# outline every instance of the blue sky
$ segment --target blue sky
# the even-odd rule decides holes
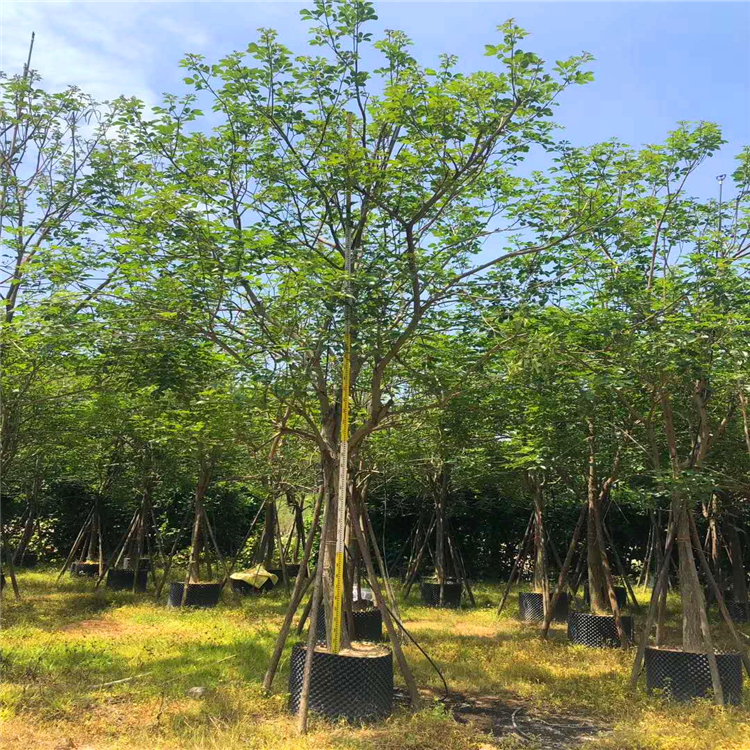
[[[680,120],[713,120],[720,124],[729,143],[700,173],[692,191],[710,195],[716,194],[715,174],[733,171],[733,157],[742,145],[750,143],[750,3],[647,2],[639,3],[376,2],[378,17],[375,33],[386,28],[401,28],[413,39],[416,58],[429,66],[442,51],[458,54],[465,70],[491,67],[493,60],[484,56],[484,44],[497,42],[496,26],[511,16],[532,33],[524,46],[551,61],[585,50],[594,54],[595,83],[565,93],[555,118],[566,128],[564,137],[580,146],[615,136],[633,145],[659,141]],[[303,52],[307,29],[298,17],[302,2],[152,2],[148,3],[14,2],[0,2],[0,68],[11,73],[20,70],[32,30],[36,32],[34,64],[52,88],[72,83],[102,99],[122,94],[135,95],[156,104],[162,92],[180,92],[183,73],[177,64],[184,52],[199,52],[212,61],[255,40],[257,27],[268,26],[278,29],[281,41],[296,52]]]

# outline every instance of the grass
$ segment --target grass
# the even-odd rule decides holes
[[[218,610],[179,612],[155,603],[150,595],[93,591],[92,581],[66,577],[58,585],[52,572],[26,570],[18,577],[24,599],[15,603],[9,590],[3,592],[0,701],[1,736],[3,750],[114,750],[118,748],[257,750],[366,750],[466,750],[539,747],[515,737],[492,738],[475,725],[458,723],[439,701],[443,685],[430,666],[412,646],[406,652],[427,702],[417,715],[399,707],[388,721],[369,727],[332,726],[314,717],[307,737],[297,736],[294,719],[285,711],[288,648],[271,696],[264,695],[260,685],[287,602],[283,592],[240,601],[227,591]],[[537,628],[519,623],[514,595],[499,619],[494,608],[501,595],[498,585],[477,585],[477,608],[443,612],[419,606],[416,594],[402,604],[402,615],[408,628],[443,671],[452,691],[504,701],[520,701],[535,710],[584,717],[612,728],[587,746],[603,750],[750,750],[750,689],[739,708],[718,708],[707,700],[680,706],[660,697],[628,692],[627,684],[634,653],[567,646],[564,626],[554,625],[548,643],[539,640]],[[188,698],[187,691],[193,686],[209,688],[203,699]],[[670,626],[679,633],[675,602],[670,600]],[[137,679],[103,688],[97,686],[136,675]]]

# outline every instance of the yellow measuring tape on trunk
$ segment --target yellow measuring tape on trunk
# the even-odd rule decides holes
[[[346,499],[348,476],[349,391],[350,383],[350,368],[351,342],[348,332],[345,338],[345,348],[342,377],[342,392],[347,395],[342,397],[341,430],[339,457],[339,474],[337,526],[334,579],[331,649],[333,653],[338,653],[341,647],[343,599],[344,593],[345,531],[346,509]]]
[[[341,398],[341,412],[337,517],[331,639],[331,653],[338,653],[341,648],[343,600],[344,592],[345,536],[346,520],[346,500],[348,488],[348,458],[349,416],[351,377],[351,286],[350,282],[352,269],[351,194],[348,192],[345,234],[345,327]],[[353,115],[348,112],[347,135],[351,145]]]

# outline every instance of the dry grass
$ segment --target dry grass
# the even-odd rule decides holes
[[[285,708],[288,660],[284,659],[273,696],[262,694],[261,682],[285,606],[284,593],[239,602],[227,591],[220,609],[179,613],[156,603],[147,595],[92,591],[92,582],[67,578],[57,586],[50,572],[23,572],[20,579],[24,599],[18,604],[4,591],[2,609],[2,683],[0,687],[3,750],[114,750],[121,747],[161,750],[306,750],[368,750],[465,750],[542,747],[515,737],[493,738],[474,725],[458,723],[433,696],[439,696],[443,686],[429,665],[412,646],[407,651],[428,706],[417,715],[400,708],[389,721],[370,727],[333,726],[314,718],[309,735],[300,738]],[[498,586],[480,585],[477,592],[479,608],[440,612],[419,607],[414,596],[401,609],[407,626],[443,670],[452,690],[472,696],[494,696],[539,710],[584,717],[610,726],[612,731],[585,745],[600,750],[750,750],[750,692],[740,708],[720,709],[705,701],[681,707],[642,691],[632,694],[626,688],[633,653],[567,646],[563,627],[554,625],[549,642],[541,642],[535,628],[518,623],[513,603],[498,620],[491,605],[499,600]],[[202,700],[186,697],[189,687],[206,686],[210,691]],[[104,688],[96,685],[142,674],[138,679]]]

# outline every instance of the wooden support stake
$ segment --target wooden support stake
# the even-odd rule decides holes
[[[433,515],[431,522],[426,533],[421,547],[415,561],[414,566],[410,574],[404,589],[404,598],[408,597],[415,580],[421,564],[425,548],[428,544],[431,532],[435,525],[437,520],[435,515]]]
[[[287,595],[290,593],[290,585],[285,560],[285,550],[283,546],[280,531],[280,524],[278,515],[278,511],[274,515],[274,522],[275,520],[274,528],[276,536],[277,544],[279,551],[281,571],[282,571],[282,578]]]
[[[541,635],[543,640],[547,638],[552,619],[560,597],[567,582],[568,572],[580,534],[588,512],[588,503],[584,502],[581,507],[578,519],[568,549],[565,560],[561,566],[556,589],[544,618]]]
[[[362,529],[362,520],[367,514],[367,509],[363,503],[361,509],[354,504],[353,493],[348,492],[347,496],[352,527],[354,529],[373,592],[397,660],[402,675],[407,686],[413,710],[419,710],[421,706],[421,699],[412,673],[404,654],[392,620],[384,599],[380,585],[376,576],[368,544]],[[314,610],[311,615],[315,616]]]
[[[266,503],[260,504],[260,506],[245,536],[236,553],[232,559],[229,568],[229,575],[233,574],[238,559],[251,535],[255,525],[261,513],[264,509]],[[226,585],[227,580],[225,579],[222,583],[222,587]]]
[[[645,626],[639,644],[631,673],[630,686],[631,690],[635,690],[642,667],[645,651],[649,641],[649,636],[655,620],[662,588],[666,587],[670,558],[673,545],[676,538],[676,525],[674,519],[670,519],[664,557],[653,588]]]
[[[326,516],[323,523],[312,600],[311,621],[308,630],[308,634],[300,702],[298,724],[298,730],[300,734],[305,734],[307,730],[308,708],[313,655],[317,640],[318,613],[320,608],[323,590],[323,580],[324,558],[328,534],[330,530],[329,516],[330,508],[326,507]],[[310,533],[310,539],[314,536]]]
[[[304,595],[312,580],[317,580],[318,575],[316,570],[314,578],[305,576],[302,569],[307,570],[309,564],[314,538],[319,526],[324,491],[322,487],[314,507],[311,529],[305,544],[303,555],[303,560],[300,566],[300,573],[297,577],[290,604],[288,608],[271,657],[268,668],[264,677],[263,687],[266,692],[270,691],[295,614]]]
[[[532,529],[534,520],[534,513],[532,512],[523,537],[518,549],[518,552],[507,583],[499,606],[497,612],[498,616],[502,612],[504,607],[521,561],[524,556]]]
[[[138,512],[137,510],[131,520],[125,535],[121,540],[117,547],[108,560],[106,565],[102,566],[100,563],[100,572],[94,589],[98,589],[108,570],[112,567],[116,567],[118,566],[124,550],[137,525]],[[112,560],[116,557],[114,565],[112,566]]]
[[[57,577],[56,582],[58,582],[68,568],[75,555],[82,540],[93,515],[94,509],[92,506],[82,527],[64,564]]]
[[[695,520],[690,513],[690,528],[692,540],[700,561],[701,566],[717,601],[722,616],[729,630],[733,640],[738,650],[748,675],[750,677],[750,660],[747,649],[740,639],[731,617],[728,612],[722,592],[711,570],[707,559],[703,550],[696,546],[699,541]]]
[[[634,590],[626,573],[624,566],[611,536],[606,526],[603,526],[605,537],[612,551],[616,566],[626,588],[628,595],[632,602],[634,609],[639,613],[641,612],[641,608],[635,596]]]
[[[21,598],[17,582],[13,560],[13,552],[8,544],[4,530],[2,530],[1,535],[2,544],[5,554],[8,567],[9,577],[10,577],[15,599],[18,600]]]

